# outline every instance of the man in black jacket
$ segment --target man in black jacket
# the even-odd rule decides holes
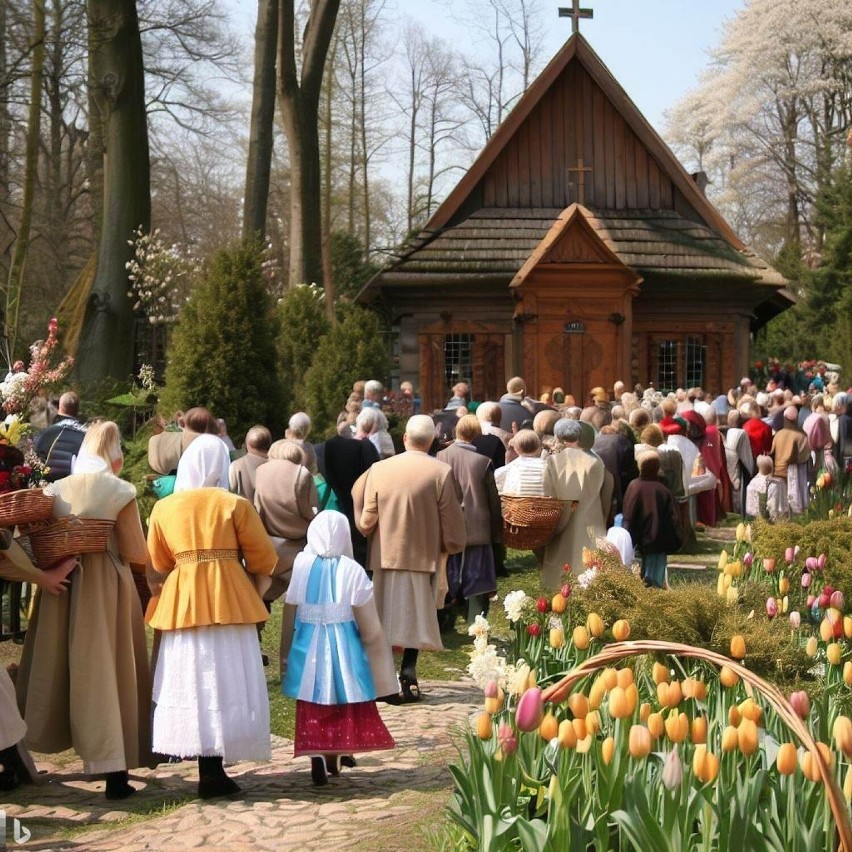
[[[38,435],[34,443],[34,449],[49,469],[46,478],[52,482],[68,476],[71,472],[72,460],[79,452],[85,433],[85,425],[78,419],[79,407],[79,397],[75,392],[69,391],[60,396],[57,420],[50,426]]]

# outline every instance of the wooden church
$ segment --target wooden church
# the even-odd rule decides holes
[[[736,384],[747,370],[750,333],[790,305],[783,278],[745,246],[703,193],[704,175],[690,176],[582,36],[576,31],[527,91],[429,222],[364,289],[359,297],[391,317],[397,380],[409,380],[419,387],[425,411],[443,407],[455,381],[470,381],[474,400],[500,399],[508,376],[523,375],[531,395],[559,386],[582,404],[593,386],[611,387],[617,379],[665,390],[700,385],[717,392]]]

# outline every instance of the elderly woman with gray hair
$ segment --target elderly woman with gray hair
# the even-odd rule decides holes
[[[577,421],[561,419],[554,426],[554,436],[566,448],[547,460],[555,497],[566,504],[554,537],[545,549],[542,583],[545,588],[556,588],[566,567],[578,572],[582,567],[582,551],[584,547],[594,547],[596,538],[606,536],[606,517],[609,507],[604,505],[605,468],[600,458],[595,454],[582,449],[580,444],[582,425]]]

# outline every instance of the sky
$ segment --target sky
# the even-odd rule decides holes
[[[654,127],[661,131],[664,112],[695,84],[701,71],[708,66],[708,50],[719,44],[723,23],[745,5],[745,0],[583,0],[581,6],[593,8],[594,19],[580,21],[581,32]],[[406,17],[415,18],[431,31],[456,45],[471,40],[470,32],[458,19],[469,5],[467,0],[390,0],[391,16],[401,21]],[[542,67],[547,63],[571,34],[571,20],[558,18],[557,9],[561,6],[571,7],[571,0],[541,0],[548,15]],[[257,5],[249,0],[225,0],[225,5],[233,10],[235,25],[248,40],[253,32]]]

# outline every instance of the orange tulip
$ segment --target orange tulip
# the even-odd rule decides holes
[[[564,720],[559,723],[557,736],[560,747],[564,749],[570,749],[575,747],[577,743],[577,737],[571,720]]]
[[[605,628],[601,617],[596,613],[590,613],[587,617],[586,626],[587,630],[593,637],[598,638],[603,634]]]
[[[706,717],[702,716],[697,716],[692,720],[691,727],[690,737],[693,744],[705,744],[707,740],[707,734],[708,726]]]
[[[615,741],[613,737],[609,735],[603,742],[601,746],[601,752],[603,760],[606,765],[609,765],[613,759],[615,747]]]
[[[651,750],[652,746],[652,739],[648,728],[641,725],[632,725],[629,734],[629,751],[632,757],[639,759],[647,757]]]
[[[623,619],[618,619],[613,625],[612,630],[613,636],[617,642],[621,642],[626,641],[630,634],[630,627],[628,622]]]
[[[794,773],[797,765],[797,747],[792,743],[787,742],[782,744],[779,748],[776,760],[776,765],[779,773],[786,775],[790,775]]]
[[[737,660],[743,659],[746,655],[746,649],[744,637],[738,634],[732,637],[730,645],[730,652],[732,657]]]
[[[655,662],[652,668],[652,677],[656,684],[663,682],[668,682],[670,678],[669,669],[661,663]]]
[[[493,728],[491,716],[486,712],[481,712],[477,715],[476,724],[476,728],[477,736],[482,740],[490,740],[493,734]]]
[[[732,726],[728,726],[722,731],[721,744],[722,752],[730,752],[735,750],[738,746],[738,731],[736,727]]]
[[[744,755],[749,756],[753,754],[757,751],[759,745],[759,741],[757,725],[750,719],[744,718],[737,730],[738,736],[738,745],[739,749]]]
[[[727,666],[723,666],[720,671],[720,680],[724,687],[734,687],[738,683],[740,679],[739,675]]]
[[[568,700],[568,706],[574,717],[585,717],[588,713],[590,708],[588,698],[582,693],[572,693]]]
[[[542,720],[539,726],[539,735],[547,742],[548,742],[557,736],[559,723],[557,719],[552,712],[548,712]]]
[[[626,718],[633,714],[627,694],[621,687],[616,687],[610,692],[609,699],[609,713],[612,718]]]

